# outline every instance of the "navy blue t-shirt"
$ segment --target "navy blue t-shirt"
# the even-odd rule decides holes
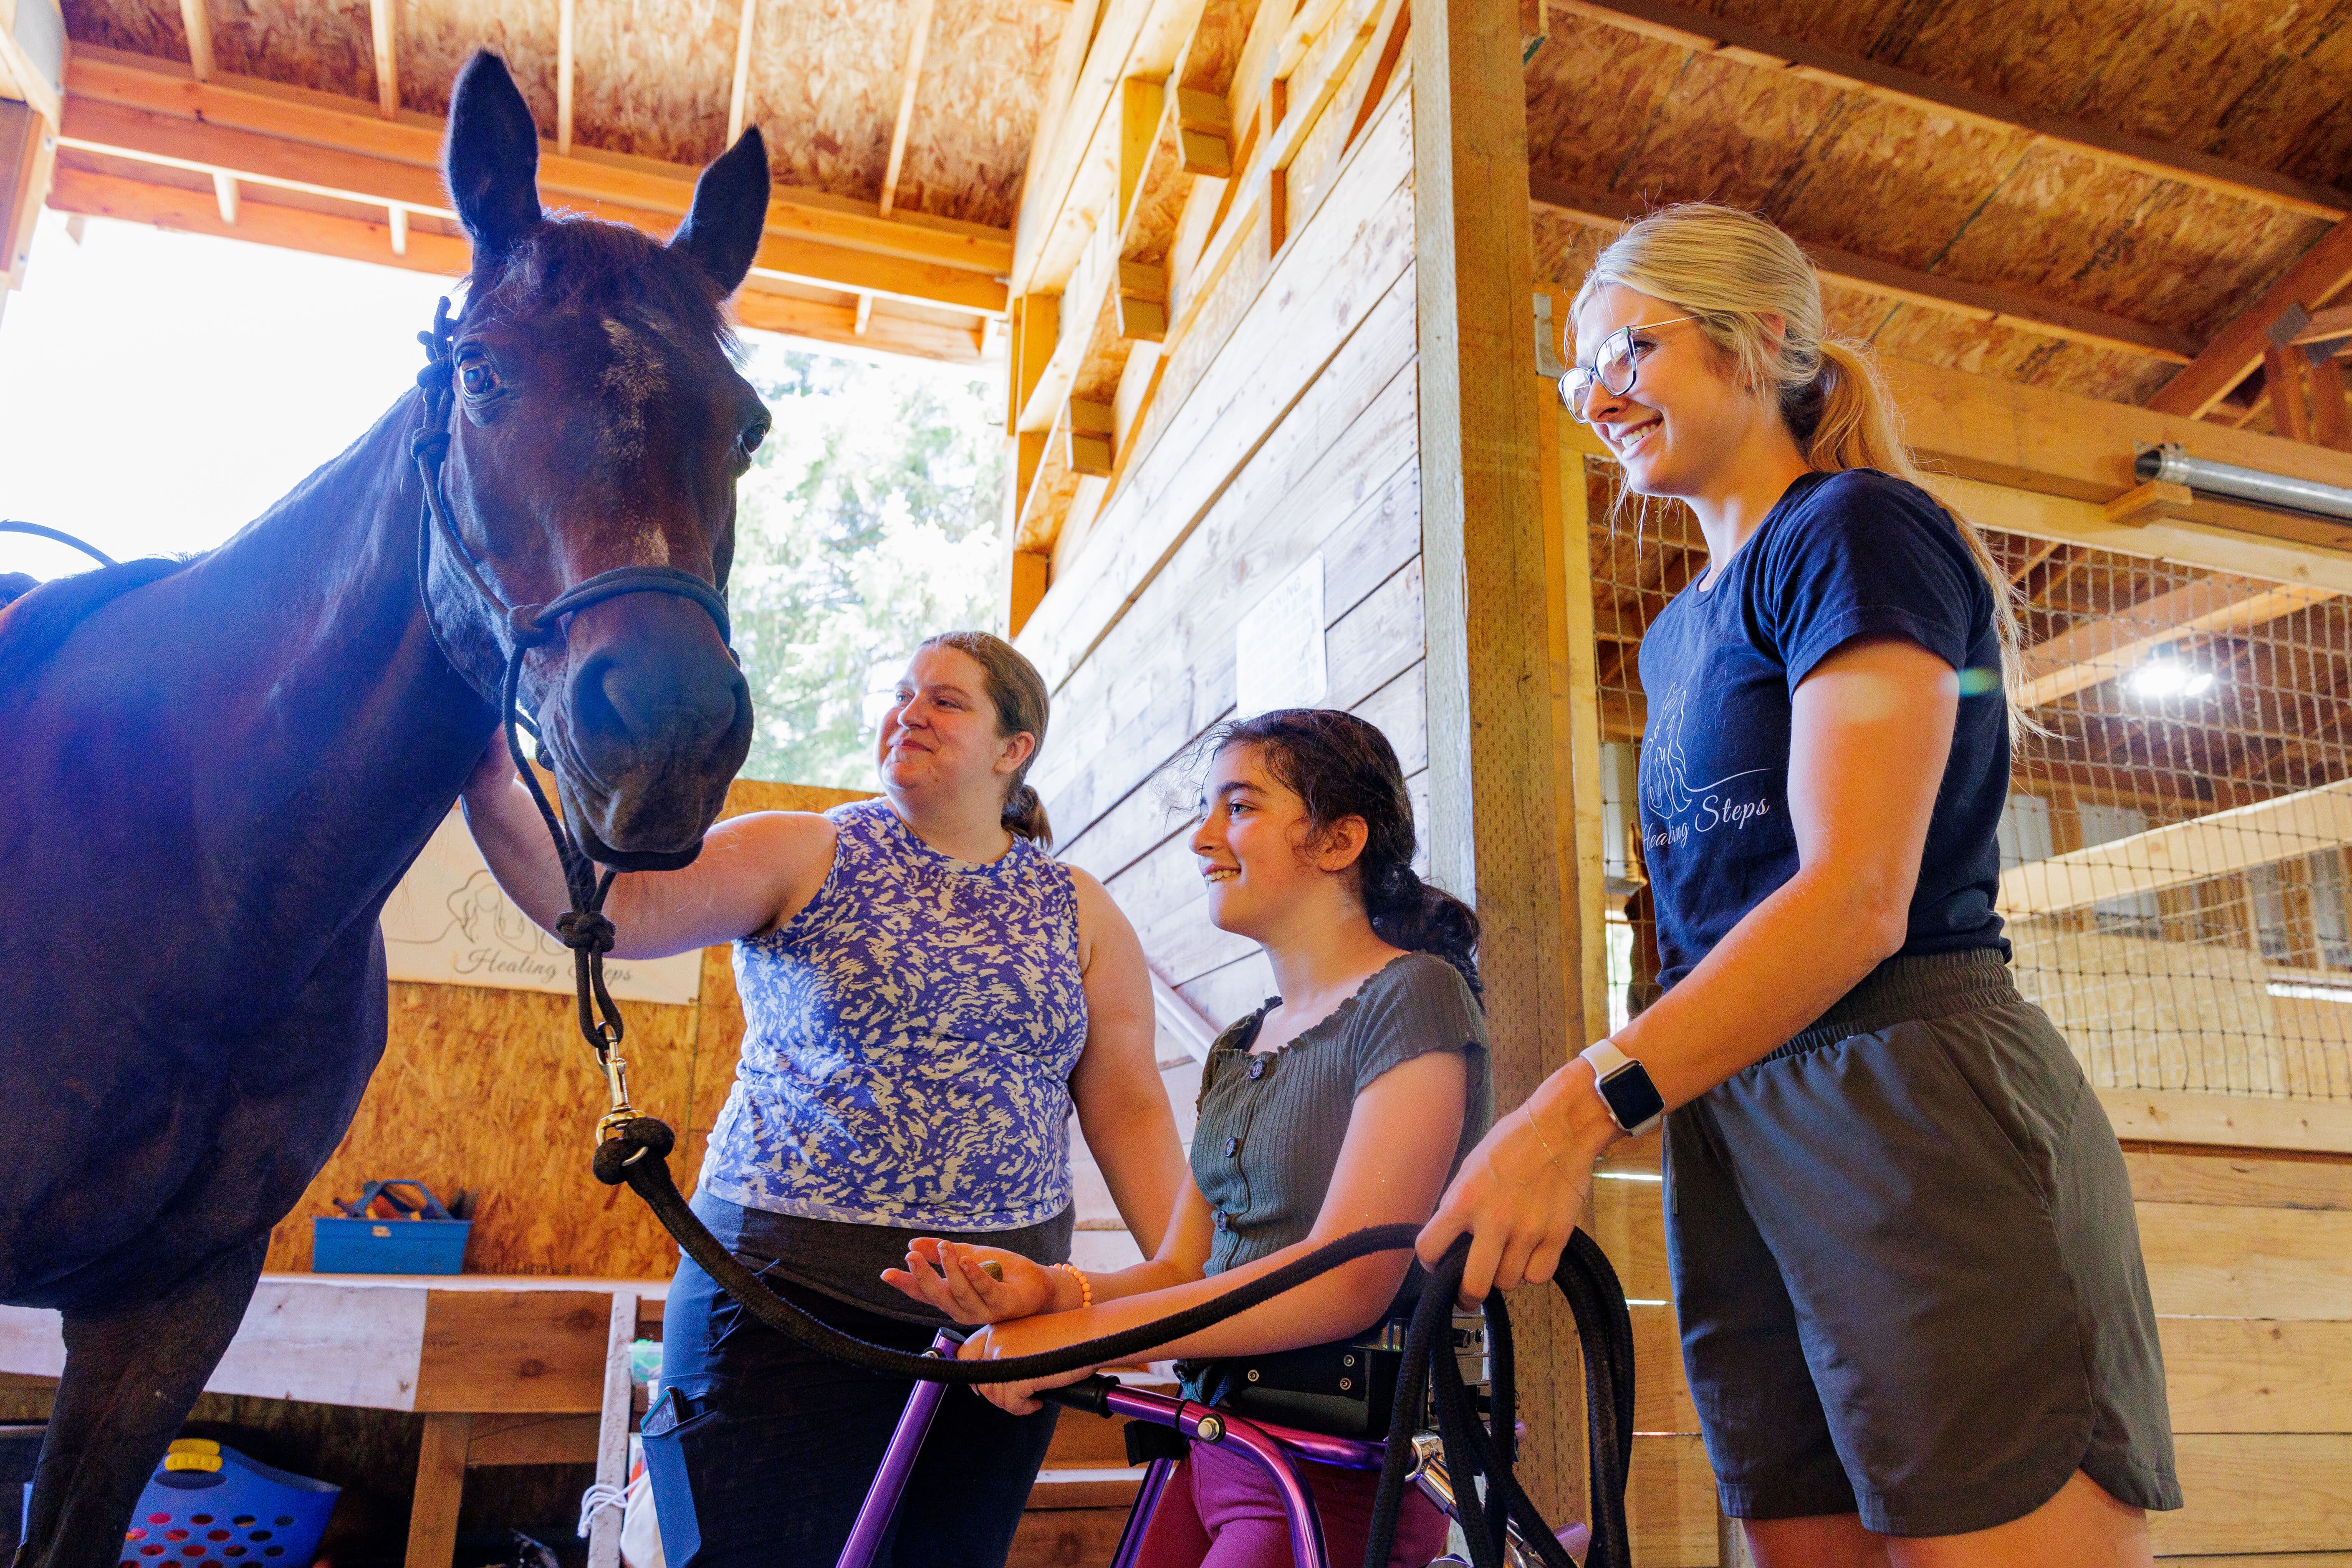
[[[1959,670],[1994,672],[1964,682],[1953,743],[1929,823],[1904,955],[2007,946],[1993,905],[2000,870],[1996,834],[2010,776],[2007,719],[1997,679],[2000,660],[1992,594],[1950,516],[1922,489],[1872,469],[1800,477],[1723,570],[1684,587],[1645,633],[1637,658],[1648,709],[1639,769],[1643,856],[1653,890],[1664,986],[1679,982],[1752,908],[1795,876],[1800,860],[1787,799],[1794,690],[1822,660],[1855,638],[1901,637]]]

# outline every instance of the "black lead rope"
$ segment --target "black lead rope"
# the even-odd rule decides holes
[[[411,448],[425,491],[417,563],[429,628],[433,542],[437,533],[471,590],[501,615],[506,643],[499,690],[480,693],[497,707],[509,755],[552,839],[572,906],[558,921],[557,937],[573,953],[580,1027],[607,1079],[611,1104],[599,1121],[593,1171],[601,1182],[634,1189],[687,1255],[761,1324],[840,1362],[884,1375],[971,1385],[1038,1380],[1116,1363],[1213,1326],[1357,1258],[1413,1247],[1419,1228],[1406,1224],[1368,1227],[1335,1240],[1211,1301],[1092,1341],[1034,1355],[971,1362],[900,1352],[850,1336],[777,1294],[729,1251],[689,1209],[667,1166],[676,1135],[664,1121],[636,1112],[628,1097],[621,1016],[604,982],[604,957],[614,946],[615,928],[603,910],[615,875],[580,848],[527,761],[520,738],[527,729],[545,751],[537,725],[522,714],[520,683],[526,654],[558,638],[570,613],[627,593],[657,592],[691,599],[711,615],[723,641],[732,643],[726,603],[713,584],[673,567],[626,567],[592,576],[542,605],[512,605],[492,585],[447,510],[440,472],[451,442],[457,327],[443,299],[431,331],[418,333],[429,361],[418,375],[426,416]],[[1514,1478],[1515,1355],[1508,1316],[1498,1293],[1486,1297],[1493,1429],[1479,1421],[1453,1352],[1452,1318],[1470,1242],[1463,1237],[1433,1271],[1410,1326],[1368,1551],[1368,1568],[1387,1563],[1426,1387],[1433,1403],[1460,1520],[1477,1568],[1503,1568],[1507,1520],[1548,1568],[1575,1568]],[[1591,1429],[1592,1542],[1584,1568],[1628,1568],[1622,1499],[1631,1447],[1633,1352],[1630,1319],[1613,1272],[1591,1238],[1578,1232],[1559,1272],[1583,1343]],[[467,668],[441,643],[454,668]]]

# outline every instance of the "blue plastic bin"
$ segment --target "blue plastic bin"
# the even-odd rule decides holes
[[[121,1563],[174,1568],[309,1568],[333,1510],[341,1488],[275,1469],[207,1439],[174,1440],[164,1462],[142,1491],[123,1546]],[[25,1509],[29,1510],[30,1484],[25,1487]]]
[[[314,1273],[460,1274],[471,1221],[454,1218],[423,1183],[409,1178],[369,1183],[356,1205],[341,1205],[353,1217],[322,1215],[314,1218]],[[380,1194],[409,1212],[409,1217],[387,1220],[366,1217],[365,1210]],[[391,1189],[412,1189],[418,1196],[411,1198]]]

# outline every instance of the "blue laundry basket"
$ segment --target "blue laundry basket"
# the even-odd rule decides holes
[[[309,1568],[336,1503],[340,1487],[279,1471],[210,1440],[176,1439],[141,1496],[122,1549],[121,1563],[160,1568],[259,1568],[266,1565]],[[24,1489],[28,1511],[31,1487]]]

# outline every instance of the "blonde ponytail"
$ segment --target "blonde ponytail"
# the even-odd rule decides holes
[[[1826,334],[1818,277],[1804,251],[1774,226],[1755,215],[1709,203],[1666,207],[1626,226],[1597,258],[1577,293],[1569,316],[1571,323],[1600,288],[1612,283],[1659,300],[1691,316],[1710,342],[1729,361],[1740,383],[1772,401],[1811,468],[1822,473],[1868,468],[1918,485],[1925,478],[1904,437],[1902,416],[1866,346]],[[2016,590],[1972,521],[1948,507],[1964,543],[1990,590],[2012,742],[2033,725],[2016,699],[2021,668]]]

